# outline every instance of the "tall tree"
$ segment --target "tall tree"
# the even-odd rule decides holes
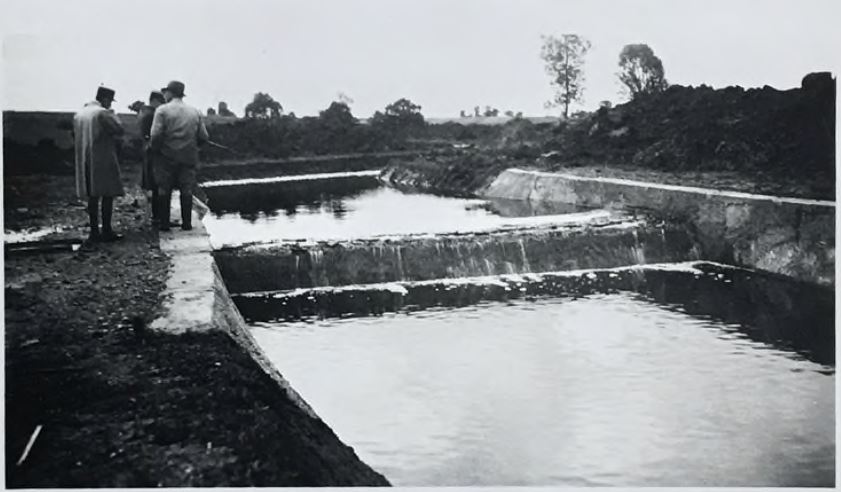
[[[279,118],[283,110],[281,104],[273,99],[269,94],[257,92],[254,96],[253,101],[245,106],[245,118],[259,118],[264,119],[275,118]]]
[[[669,86],[665,78],[663,66],[661,59],[655,55],[652,49],[647,44],[629,44],[623,47],[619,57],[619,64],[620,70],[617,74],[625,92],[629,93],[632,99],[641,94],[660,92]]]
[[[571,103],[583,100],[584,78],[583,68],[586,55],[592,44],[585,38],[576,34],[563,34],[559,39],[552,36],[542,36],[543,42],[541,53],[541,57],[544,61],[547,74],[552,78],[552,84],[556,86],[556,93],[549,105],[564,107],[564,117],[569,117],[569,107]]]

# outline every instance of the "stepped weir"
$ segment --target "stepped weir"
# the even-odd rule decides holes
[[[696,249],[688,231],[683,227],[624,217],[570,214],[558,217],[558,224],[523,228],[433,235],[412,235],[330,242],[285,242],[242,246],[216,250],[216,260],[231,292],[268,291],[311,287],[438,279],[491,275],[562,271],[698,259]]]

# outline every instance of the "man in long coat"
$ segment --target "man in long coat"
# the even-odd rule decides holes
[[[88,212],[90,224],[90,240],[113,241],[123,237],[112,230],[113,198],[124,194],[117,151],[118,138],[124,133],[123,127],[111,108],[115,93],[111,88],[98,87],[95,101],[86,104],[74,117],[76,189],[79,197],[88,199]],[[101,200],[102,228],[100,233],[98,215]]]

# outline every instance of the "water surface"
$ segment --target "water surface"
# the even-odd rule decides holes
[[[473,231],[485,231],[518,223],[517,218],[583,212],[581,208],[566,206],[529,206],[521,202],[448,197],[408,191],[385,186],[375,177],[351,174],[345,177],[330,179],[315,179],[206,188],[211,212],[204,220],[215,247],[239,245],[245,242],[266,242],[286,240],[346,240],[387,235],[432,234]]]
[[[455,485],[786,486],[833,485],[834,475],[834,358],[818,354],[821,343],[831,343],[832,306],[823,298],[813,317],[781,316],[766,304],[775,319],[760,317],[763,296],[776,303],[792,298],[762,291],[745,314],[732,313],[723,297],[667,287],[677,281],[670,275],[672,283],[650,282],[638,292],[605,288],[582,290],[579,295],[509,299],[497,303],[480,300],[465,307],[430,307],[355,318],[311,318],[296,322],[254,323],[253,334],[282,373],[347,445],[353,446],[361,458],[398,485]],[[824,337],[798,350],[785,341],[798,337]],[[688,273],[679,282],[686,286],[697,282]],[[797,323],[816,323],[804,332]]]
[[[242,294],[234,299],[272,362],[344,442],[395,485],[411,485],[828,486],[834,485],[834,293],[827,289],[728,267],[672,265],[569,273],[546,273],[299,289],[294,291]],[[207,188],[212,213],[204,219],[215,247],[258,241],[309,240],[337,241],[378,236],[484,231],[516,223],[534,225],[579,211],[565,207],[433,196],[385,187],[371,175],[306,180]],[[586,254],[602,254],[596,244]]]

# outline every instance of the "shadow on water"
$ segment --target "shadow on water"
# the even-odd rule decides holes
[[[349,176],[338,179],[325,179],[246,184],[233,186],[208,187],[204,189],[211,212],[218,216],[228,213],[239,213],[241,217],[247,220],[253,220],[261,213],[271,217],[283,213],[288,216],[298,214],[300,206],[311,212],[325,211],[340,220],[348,212],[345,202],[382,185],[376,176]]]
[[[637,291],[647,299],[665,307],[697,317],[704,317],[724,323],[753,340],[776,348],[795,352],[814,362],[826,365],[835,365],[834,316],[834,291],[826,287],[784,279],[774,276],[736,269],[721,271],[707,267],[704,274],[691,281],[673,272],[663,272],[653,276],[656,280],[645,282]]]
[[[464,279],[454,282],[424,282],[371,286],[301,290],[290,293],[236,295],[234,301],[249,322],[290,321],[312,318],[375,316],[390,312],[411,312],[434,308],[455,308],[491,302],[503,302],[521,299],[528,301],[543,297],[579,298],[600,294],[631,292],[652,303],[693,317],[722,323],[740,335],[777,349],[788,351],[820,364],[834,367],[834,292],[830,289],[749,271],[701,264],[696,272],[661,269],[636,269],[597,271],[574,275],[548,274],[521,276],[502,276],[471,281]]]

